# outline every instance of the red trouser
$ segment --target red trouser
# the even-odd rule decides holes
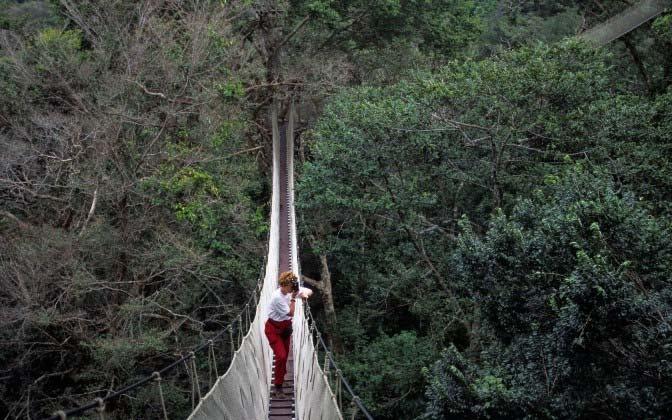
[[[288,357],[291,336],[290,329],[292,324],[290,320],[280,321],[276,321],[269,318],[265,325],[265,334],[275,355],[275,375],[274,384],[278,386],[282,385],[284,377],[286,373],[286,365]]]

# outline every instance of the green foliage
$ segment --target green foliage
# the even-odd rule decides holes
[[[107,372],[123,372],[127,374],[133,374],[137,369],[139,364],[143,359],[154,357],[159,354],[166,352],[168,348],[160,332],[148,330],[138,337],[130,340],[124,337],[99,337],[87,344],[91,352],[95,363]]]
[[[131,2],[77,1],[71,2],[0,2],[0,198],[0,270],[8,275],[1,276],[2,338],[0,361],[9,380],[0,384],[0,418],[37,418],[90,401],[103,388],[120,386],[161,368],[230,322],[257,280],[267,229],[265,178],[249,149],[249,110],[244,87],[250,75],[259,72],[256,59],[240,64],[241,36],[232,29],[229,19],[237,13],[220,2],[178,3],[174,8],[140,7]],[[116,418],[154,418],[159,411],[155,400],[142,393],[118,401],[113,408]],[[164,378],[169,413],[185,418],[191,405],[186,397],[190,381],[182,374]],[[232,100],[223,101],[216,86],[227,86]]]
[[[576,35],[585,23],[585,19],[575,5],[563,5],[558,2],[530,2],[520,1],[510,7],[506,7],[500,4],[497,8],[493,8],[487,19],[488,24],[482,38],[489,42],[481,44],[482,53],[489,51],[497,51],[502,45],[511,46],[531,45],[540,41],[548,43],[553,43]]]
[[[245,92],[243,84],[241,80],[230,80],[223,83],[216,83],[215,88],[220,95],[224,100],[232,100],[240,98],[244,96]]]
[[[359,0],[325,1],[312,0],[306,2],[294,1],[295,9],[293,13],[302,16],[307,14],[314,17],[316,29],[322,27],[328,30],[327,41],[339,44],[348,49],[357,49],[393,43],[397,40],[409,40],[415,43],[425,52],[452,55],[458,55],[479,37],[483,24],[483,17],[495,2],[480,2],[468,0],[456,1],[439,0],[421,1],[377,0],[373,2],[363,2]]]
[[[653,21],[652,28],[656,36],[662,40],[668,43],[672,43],[672,14],[668,14],[659,17]]]
[[[452,415],[482,418],[535,416],[542,414],[553,418],[581,417],[596,413],[601,416],[661,417],[672,396],[664,385],[672,373],[667,364],[672,337],[669,326],[672,303],[668,274],[672,268],[672,250],[666,238],[670,235],[670,223],[651,216],[631,194],[618,191],[607,176],[576,168],[564,174],[559,182],[540,189],[532,198],[519,201],[510,215],[495,215],[486,235],[481,237],[466,229],[453,256],[454,278],[463,287],[462,292],[478,304],[489,344],[482,349],[481,357],[486,363],[478,364],[468,361],[454,348],[444,354],[431,373],[428,393],[430,418],[442,418]]]
[[[590,114],[599,116],[603,124],[595,124],[596,128],[592,134],[603,148],[605,159],[604,163],[612,174],[636,194],[638,198],[656,214],[669,214],[672,189],[670,182],[672,171],[669,162],[672,155],[672,147],[669,142],[670,118],[672,114],[672,96],[669,92],[652,99],[633,95],[623,95],[596,102],[589,110]]]
[[[77,67],[87,56],[86,52],[82,52],[82,32],[79,30],[63,30],[55,28],[47,28],[35,34],[34,43],[34,53],[36,61],[35,66],[38,71],[45,74],[54,74],[60,70],[72,71],[76,65]]]
[[[270,99],[300,94],[302,121],[310,122],[301,137],[302,166],[298,188],[300,226],[312,252],[325,257],[332,275],[341,367],[377,418],[529,418],[653,418],[665,416],[670,407],[670,217],[672,190],[670,14],[664,14],[601,51],[564,38],[616,14],[630,3],[620,0],[592,2],[534,0],[502,1],[299,0],[269,4],[249,1],[175,2],[168,7],[139,7],[133,2],[0,1],[0,267],[1,347],[0,418],[38,417],[89,398],[105,383],[123,384],[138,378],[138,369],[157,369],[229,321],[255,280],[268,230],[264,165],[248,151],[267,152],[265,117]],[[118,404],[118,418],[153,418],[162,415],[155,393],[147,389]],[[164,383],[164,395],[173,415],[185,417],[190,409],[187,378],[179,374]],[[308,257],[304,269],[319,271]]]
[[[242,126],[241,122],[237,121],[224,121],[214,135],[212,136],[211,145],[215,150],[225,150],[221,148],[225,146],[235,140],[238,133],[242,130]]]
[[[424,378],[421,372],[435,357],[431,341],[427,338],[417,337],[416,333],[411,331],[402,331],[393,336],[383,335],[348,357],[342,367],[345,376],[351,380],[366,407],[384,417],[411,418],[423,407]]]
[[[431,370],[427,370],[428,380],[427,396],[429,401],[425,418],[459,419],[467,416],[473,418],[526,418],[524,413],[526,407],[520,405],[526,395],[516,393],[519,390],[508,388],[503,379],[510,379],[502,369],[490,369],[486,368],[479,371],[478,366],[467,358],[453,345],[442,352],[440,359],[435,363]],[[482,373],[479,377],[474,372]],[[543,415],[541,409],[538,414]]]
[[[35,31],[46,27],[62,25],[62,19],[57,14],[51,2],[47,1],[30,1],[0,0],[0,29],[15,30]]]
[[[46,50],[57,51],[61,50],[64,54],[71,53],[80,49],[82,44],[81,31],[77,30],[67,30],[65,31],[54,28],[47,28],[37,34],[35,41],[36,45]]]
[[[297,193],[305,230],[318,226],[330,232],[313,246],[330,257],[335,300],[344,302],[338,310],[340,335],[348,353],[403,330],[415,329],[419,337],[430,337],[434,346],[450,348],[429,376],[429,415],[437,417],[570,417],[577,413],[642,416],[648,409],[658,414],[668,399],[660,383],[637,382],[637,369],[617,356],[625,348],[656,348],[654,341],[630,341],[666,324],[647,315],[647,308],[657,304],[664,315],[668,297],[663,292],[644,305],[646,294],[632,285],[631,274],[641,278],[655,260],[667,262],[656,270],[658,289],[670,262],[664,243],[669,196],[667,159],[654,160],[654,156],[668,156],[669,98],[665,94],[653,99],[638,96],[619,88],[610,55],[572,40],[553,45],[538,44],[501,53],[488,59],[454,61],[435,72],[421,72],[386,88],[362,87],[345,90],[333,97],[313,130],[303,137],[312,159],[303,166]],[[648,369],[662,373],[667,368],[648,359]],[[380,406],[375,414],[383,418],[395,417]],[[635,332],[638,322],[658,325]],[[579,161],[587,168],[565,172]],[[578,399],[574,394],[601,395],[595,398]],[[415,402],[398,406],[412,413]],[[632,350],[638,359],[649,352]],[[624,344],[606,345],[612,337]],[[550,383],[538,374],[546,369]],[[658,335],[658,346],[668,338]]]
[[[150,191],[156,191],[155,203],[172,207],[176,221],[188,222],[202,246],[223,253],[231,251],[227,235],[247,234],[262,238],[266,225],[265,220],[261,217],[258,209],[253,210],[246,219],[240,220],[245,233],[240,231],[231,224],[237,224],[240,217],[236,212],[240,206],[252,206],[247,191],[238,189],[230,184],[223,191],[224,183],[233,176],[245,176],[251,168],[245,165],[239,168],[232,168],[233,172],[218,165],[187,166],[176,171],[175,162],[194,151],[176,144],[174,160],[161,168],[157,176],[145,180],[144,187]],[[239,184],[235,187],[255,187],[253,182]]]
[[[134,418],[159,418],[164,416],[161,401],[155,386],[142,388],[138,393],[137,398],[132,401],[132,408],[131,415]],[[191,407],[190,395],[181,388],[168,381],[162,381],[162,392],[165,406],[170,408],[172,415],[179,416],[188,416],[192,410]]]

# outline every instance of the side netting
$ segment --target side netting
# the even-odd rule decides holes
[[[264,281],[254,319],[239,348],[235,353],[229,368],[225,374],[219,377],[212,388],[188,418],[190,420],[215,420],[262,419],[268,417],[269,395],[272,361],[272,352],[264,333],[264,324],[267,318],[267,309],[271,294],[277,287],[279,252],[279,139],[277,121],[277,109],[272,109],[273,139],[273,168],[271,212],[271,223]]]
[[[296,403],[295,407],[297,419],[306,420],[342,420],[343,418],[334,394],[329,384],[327,376],[322,369],[317,354],[313,336],[305,314],[303,302],[298,298],[293,321],[293,334],[292,341],[294,356],[294,372]],[[292,102],[290,110],[287,131],[287,158],[289,183],[290,217],[290,234],[292,266],[296,275],[300,278],[300,268],[298,258],[298,252],[294,198],[294,173],[293,169],[294,157],[294,125],[295,115],[294,106]]]

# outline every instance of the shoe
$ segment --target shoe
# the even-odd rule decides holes
[[[271,390],[271,398],[278,399],[286,399],[289,397],[283,392],[281,387],[273,387],[275,388]]]

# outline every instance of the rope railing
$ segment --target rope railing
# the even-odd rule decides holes
[[[338,366],[331,351],[325,342],[318,328],[309,306],[307,304],[305,312],[310,325],[310,336],[313,341],[317,355],[321,352],[324,358],[324,367],[323,372],[328,378],[335,395],[340,411],[345,415],[347,412],[352,420],[358,418],[358,414],[361,414],[360,418],[362,417],[368,420],[373,420],[373,418],[344,376],[341,370]],[[344,390],[351,402],[345,411],[343,403]]]
[[[212,381],[211,373],[213,369],[211,361],[214,365],[215,378],[219,377],[214,344],[227,334],[231,345],[231,361],[236,348],[240,347],[244,334],[250,327],[252,318],[250,314],[251,306],[256,307],[263,284],[264,265],[261,270],[261,274],[251,295],[238,315],[234,317],[232,322],[222,329],[218,333],[170,364],[135,382],[109,393],[103,397],[99,397],[84,405],[66,410],[59,410],[43,420],[65,420],[76,416],[80,416],[91,410],[96,410],[100,418],[104,418],[107,403],[129,392],[144,386],[151,382],[156,382],[164,420],[168,419],[162,386],[163,375],[177,368],[180,364],[184,364],[192,387],[191,392],[192,406],[197,405],[196,395],[200,401],[201,395],[201,389],[196,362],[196,354],[208,349],[209,383],[211,387]]]

